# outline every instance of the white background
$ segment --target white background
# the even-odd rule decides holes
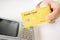
[[[28,10],[34,9],[37,3],[39,2],[40,0],[0,0],[0,18],[8,19],[8,20],[15,20],[15,21],[21,22],[21,15],[20,14],[21,14],[21,12],[27,11]],[[56,30],[54,29],[51,30],[51,28],[48,27],[47,31],[48,30],[53,33],[47,33],[46,31],[45,33],[47,33],[47,34],[44,35],[49,38],[48,39],[45,38],[47,40],[50,39],[50,40],[60,40],[59,38],[60,38],[59,34],[60,35],[59,31],[60,32],[60,30],[58,29],[58,27],[56,28]],[[42,28],[46,30],[47,27],[46,28]],[[54,26],[55,24],[53,24]],[[48,35],[50,36],[48,37]],[[57,37],[57,39],[55,39]],[[60,26],[58,25],[58,26]],[[54,35],[52,36],[52,35]],[[58,23],[59,24],[59,23]],[[60,27],[59,28],[60,28]],[[50,29],[50,30],[49,30]],[[58,29],[58,30],[57,29]],[[53,31],[52,30],[53,30]],[[55,31],[54,31],[55,30]],[[44,31],[43,31],[44,32]]]

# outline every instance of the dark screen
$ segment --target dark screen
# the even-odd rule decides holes
[[[18,35],[18,31],[19,23],[14,21],[2,19],[0,19],[0,35],[5,35],[12,36],[16,37]]]

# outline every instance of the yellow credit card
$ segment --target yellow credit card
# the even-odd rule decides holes
[[[46,17],[50,12],[50,7],[48,6],[41,8],[34,9],[36,10],[27,11],[22,13],[22,19],[24,26],[24,28],[28,28],[32,26],[34,26],[38,24],[42,24],[43,23],[48,22],[50,21],[46,19]]]

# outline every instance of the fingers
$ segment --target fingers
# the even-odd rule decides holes
[[[51,12],[47,17],[48,20],[55,21],[60,15],[60,5],[59,4],[55,2],[51,2],[50,5],[51,5],[51,9],[53,9],[53,11],[51,11]]]
[[[42,1],[36,5],[36,8],[39,8],[44,7],[48,5],[47,2],[43,1]]]
[[[43,2],[39,2],[36,6],[36,8],[40,8],[40,4]]]

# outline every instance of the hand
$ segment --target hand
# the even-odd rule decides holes
[[[51,0],[52,1],[43,0],[45,1],[43,1],[36,5],[38,6],[35,7],[39,8],[39,4],[41,8],[41,6],[45,6],[45,4],[48,4],[50,6],[51,12],[47,17],[48,21],[49,19],[51,24],[53,22],[60,16],[60,4],[56,2]]]

